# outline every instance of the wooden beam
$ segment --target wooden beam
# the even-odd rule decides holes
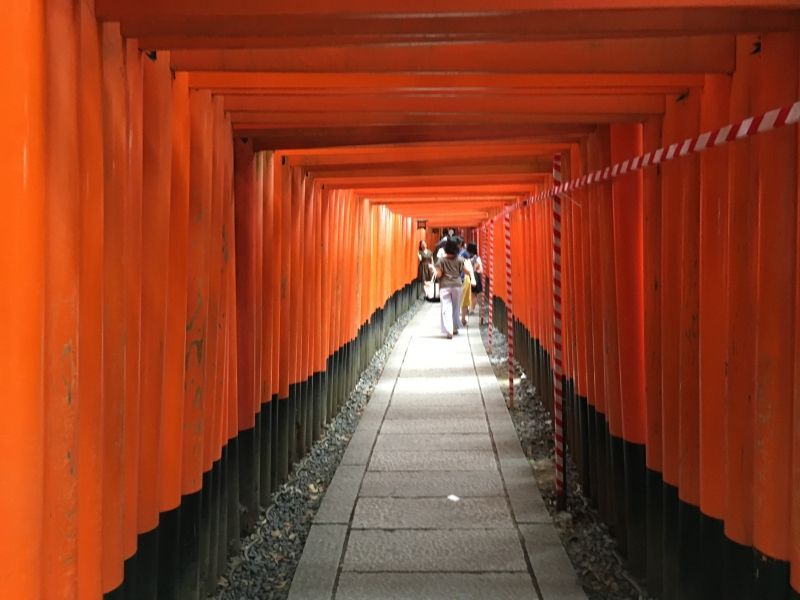
[[[738,8],[660,8],[593,10],[530,10],[516,13],[407,15],[402,19],[389,19],[380,15],[247,15],[203,16],[185,15],[181,18],[155,16],[128,19],[121,25],[125,37],[138,38],[141,48],[148,49],[251,48],[367,45],[374,44],[479,42],[643,36],[651,37],[721,33],[785,31],[800,29],[800,11],[790,9]]]
[[[431,203],[403,204],[387,204],[386,207],[395,212],[406,213],[414,213],[430,215],[435,215],[439,214],[444,215],[456,209],[463,212],[478,211],[486,211],[490,209],[501,209],[507,205],[507,203],[465,203],[456,198],[449,201],[436,204]]]
[[[453,214],[468,215],[475,215],[486,214],[489,209],[502,209],[504,205],[496,205],[481,207],[462,206],[456,203],[452,203],[446,206],[420,205],[410,206],[400,205],[391,206],[390,209],[394,212],[409,214],[415,214],[421,216],[445,216]]]
[[[582,74],[560,73],[494,73],[470,74],[444,73],[383,73],[355,72],[345,73],[264,71],[260,72],[238,72],[209,69],[189,72],[189,85],[193,88],[209,89],[216,92],[237,91],[296,90],[304,93],[308,90],[346,90],[383,89],[389,92],[407,91],[411,92],[453,90],[479,92],[496,89],[511,90],[581,89],[590,90],[597,88],[620,90],[631,88],[646,89],[653,91],[682,90],[692,87],[701,87],[704,82],[703,74],[687,73],[586,73]]]
[[[406,196],[417,195],[437,195],[444,196],[456,194],[462,195],[503,194],[521,196],[530,190],[530,185],[526,183],[472,183],[450,184],[431,184],[427,185],[409,184],[399,186],[363,187],[358,190],[358,194],[362,197],[370,197],[384,195],[401,194]]]
[[[334,166],[311,171],[316,180],[325,181],[344,178],[389,177],[432,177],[465,175],[469,176],[490,175],[519,175],[537,173],[544,175],[552,172],[552,158],[546,159],[537,158],[521,162],[512,163],[451,165],[423,163],[391,165],[347,166]]]
[[[373,112],[312,112],[307,113],[286,111],[279,113],[231,113],[234,134],[240,130],[254,131],[259,130],[265,131],[290,127],[312,130],[333,127],[343,127],[357,122],[361,127],[427,126],[491,127],[495,126],[506,127],[536,124],[563,124],[637,122],[644,121],[651,114],[622,112],[612,113],[592,112],[570,113],[457,113]]]
[[[281,150],[349,146],[367,146],[375,144],[393,144],[423,142],[474,141],[525,138],[534,138],[542,142],[561,143],[577,142],[584,136],[594,131],[595,126],[590,124],[551,124],[485,125],[470,127],[460,126],[410,125],[406,126],[362,127],[357,126],[322,128],[312,130],[301,128],[289,128],[268,130],[260,129],[241,129],[236,132],[237,137],[253,138],[255,150]]]
[[[353,189],[383,187],[399,188],[405,186],[465,185],[482,183],[487,184],[512,184],[521,186],[527,190],[531,190],[535,187],[550,179],[550,174],[527,174],[471,175],[467,174],[449,175],[439,175],[434,174],[419,176],[407,175],[379,177],[375,176],[353,177],[348,176],[317,178],[317,182],[327,189]]]
[[[552,154],[529,153],[515,156],[496,155],[451,157],[410,158],[406,160],[397,160],[392,157],[379,161],[372,161],[361,163],[332,163],[313,166],[304,166],[305,170],[317,176],[321,176],[339,171],[348,171],[375,172],[390,169],[417,171],[424,169],[448,169],[457,168],[461,169],[470,168],[480,169],[498,167],[507,168],[512,165],[520,168],[525,172],[544,172],[552,169]]]
[[[483,209],[476,209],[462,208],[456,205],[447,207],[443,207],[439,209],[428,207],[416,207],[402,208],[392,207],[391,210],[397,213],[415,217],[416,218],[425,218],[430,219],[434,218],[455,217],[460,217],[474,219],[487,218],[489,214],[489,208]],[[491,207],[497,209],[503,207]]]
[[[476,228],[488,218],[493,215],[489,215],[485,218],[475,219],[459,219],[457,222],[452,219],[441,218],[431,219],[426,219],[428,227],[451,227]],[[414,218],[414,215],[402,215]]]
[[[570,147],[566,144],[541,144],[529,143],[521,144],[513,142],[496,142],[460,144],[438,144],[434,145],[412,144],[400,144],[393,146],[374,146],[367,150],[356,147],[350,148],[351,152],[334,152],[292,151],[286,154],[289,164],[311,168],[323,165],[337,165],[414,162],[419,161],[427,161],[492,159],[505,160],[512,158],[540,155],[551,155],[556,152],[565,151]]]
[[[289,3],[282,0],[191,0],[95,0],[95,11],[100,19],[118,21],[163,18],[212,17],[238,16],[249,18],[260,16],[293,15],[311,16],[315,15],[336,16],[377,15],[393,16],[450,15],[486,15],[508,13],[523,13],[528,11],[565,10],[574,11],[585,10],[634,9],[653,8],[651,0],[496,0],[488,4],[483,0],[439,0],[433,4],[430,0],[385,0],[379,3],[372,0],[341,0],[333,4],[328,0],[307,0]],[[796,8],[795,0],[660,0],[659,8],[681,8],[718,7],[725,8]]]
[[[408,197],[404,195],[398,195],[400,192],[394,192],[389,195],[372,194],[366,195],[362,193],[360,196],[367,199],[372,203],[393,206],[397,204],[442,203],[455,202],[459,202],[467,204],[488,205],[505,205],[515,201],[518,196],[514,195],[473,195],[463,194],[441,195],[424,195]]]
[[[344,96],[366,96],[385,99],[397,95],[407,95],[422,98],[436,98],[445,96],[460,97],[468,97],[483,94],[496,99],[509,98],[513,103],[515,95],[532,98],[555,96],[611,96],[618,94],[650,96],[655,95],[667,95],[684,92],[691,87],[701,87],[703,77],[698,77],[694,85],[666,85],[611,87],[582,87],[488,88],[479,89],[464,88],[412,89],[377,88],[310,88],[297,89],[257,88],[202,88],[225,98],[254,97],[266,99],[275,98],[279,99],[284,96],[312,97],[317,96],[327,97]]]
[[[383,94],[346,94],[325,95],[289,94],[280,96],[240,95],[224,96],[225,110],[231,111],[234,122],[247,120],[250,116],[284,112],[288,111],[308,113],[333,111],[338,113],[357,112],[364,113],[404,112],[421,113],[497,113],[520,114],[545,113],[663,114],[665,103],[663,94],[641,94],[627,95],[618,91],[612,94],[577,95],[495,95],[488,93],[445,93],[430,95],[401,93],[389,95]]]
[[[476,73],[731,73],[735,66],[735,35],[714,35],[710,36],[694,36],[589,40],[514,42],[501,42],[486,44],[457,43],[440,45],[376,45],[368,47],[310,47],[300,51],[290,48],[214,50],[176,50],[171,53],[172,69],[191,71],[238,71],[347,72],[404,73],[413,72]]]

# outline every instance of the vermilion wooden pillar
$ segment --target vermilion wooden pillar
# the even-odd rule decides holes
[[[6,597],[39,596],[43,593],[42,569],[44,565],[42,552],[44,464],[45,431],[42,426],[45,417],[42,378],[44,342],[43,331],[45,268],[45,142],[43,125],[45,80],[43,40],[44,36],[42,2],[26,0],[9,6],[0,25],[0,45],[9,58],[0,74],[3,89],[16,91],[0,96],[0,126],[5,134],[0,150],[0,177],[4,181],[5,191],[0,202],[4,217],[0,222],[0,236],[17,251],[0,257],[0,311],[7,321],[0,332],[0,394],[11,401],[4,419],[0,420],[0,452],[5,459],[0,467],[0,478],[8,492],[0,496],[0,520],[5,539],[0,548],[0,561],[9,568],[0,582],[0,595]]]

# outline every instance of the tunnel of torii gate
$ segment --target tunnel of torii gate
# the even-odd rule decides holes
[[[798,228],[800,9],[797,0],[303,0],[13,0],[3,4],[0,112],[2,204],[0,274],[0,598],[21,600],[201,598],[213,590],[231,541],[246,533],[298,458],[316,441],[393,322],[419,298],[417,243],[450,226],[469,232],[492,271],[493,327],[513,335],[519,368],[546,390],[585,493],[614,531],[621,554],[654,598],[800,598],[800,239]]]

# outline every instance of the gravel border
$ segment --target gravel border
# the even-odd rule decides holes
[[[228,570],[220,579],[216,600],[282,600],[288,597],[292,579],[302,554],[306,539],[325,492],[334,475],[389,356],[402,331],[424,303],[420,299],[391,327],[386,341],[373,357],[336,417],[326,427],[320,440],[313,445],[308,455],[296,464],[286,483],[273,493],[271,506],[261,511],[253,532],[242,540],[242,552],[228,559]]]
[[[608,528],[583,493],[575,475],[577,467],[567,454],[567,511],[556,511],[553,427],[552,420],[533,384],[524,374],[517,363],[515,385],[515,407],[509,411],[524,451],[532,466],[539,489],[569,557],[590,600],[644,600],[647,596],[642,582],[638,581],[628,572],[616,551],[617,545]],[[490,360],[505,397],[508,402],[508,366],[506,337],[494,328],[493,333],[493,353]],[[481,328],[481,336],[488,355],[488,328],[484,324]]]

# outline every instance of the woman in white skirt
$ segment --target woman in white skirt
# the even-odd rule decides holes
[[[459,245],[457,239],[451,238],[444,244],[444,256],[437,262],[436,269],[440,287],[441,329],[443,335],[450,339],[457,334],[460,322],[460,314],[462,279],[465,273],[472,279],[472,266],[470,262],[459,256]]]

